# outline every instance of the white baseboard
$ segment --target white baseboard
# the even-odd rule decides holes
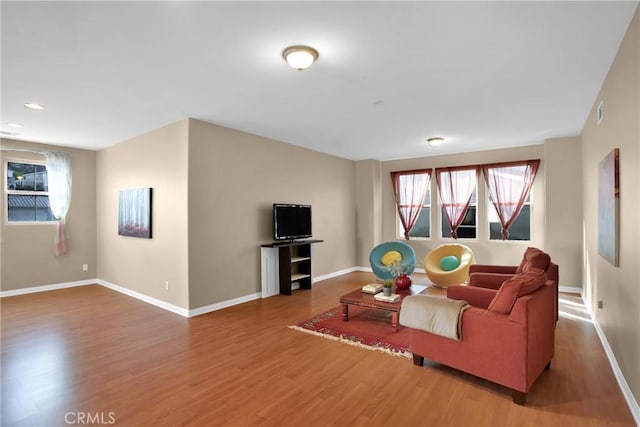
[[[583,291],[582,288],[577,287],[563,286],[559,286],[559,292],[565,293],[569,293],[581,295]]]
[[[188,318],[214,311],[257,299],[261,298],[261,293],[256,293],[217,303],[189,310],[166,302],[111,283],[98,279],[99,284],[108,288],[164,309]]]
[[[371,267],[361,266],[357,266],[359,267],[354,267],[353,271],[371,272],[372,273],[373,271]],[[426,274],[426,270],[425,272],[424,268],[415,268],[414,272],[417,273],[421,273]]]
[[[358,269],[361,267],[352,267],[350,268],[349,268],[334,272],[319,276],[313,277],[313,283],[314,283],[333,278],[346,274],[356,271],[363,271]]]
[[[366,272],[373,273],[372,268],[364,266],[357,266],[342,270],[331,273],[316,277],[314,277],[313,282],[314,283],[340,276],[346,274],[357,271],[362,272]],[[421,268],[416,268],[414,272],[421,273],[425,273],[425,270]]]
[[[101,279],[86,280],[46,285],[6,291],[0,291],[0,298],[55,290],[74,287],[90,285],[99,285],[134,298],[182,316],[187,318],[218,310],[260,298],[262,294],[258,293],[252,294],[217,303],[189,310],[146,295]]]
[[[107,288],[132,297],[142,301],[182,316],[185,317],[189,317],[189,310],[166,302],[129,289],[106,281],[98,278],[97,283]]]
[[[0,298],[42,292],[60,289],[82,286],[98,284],[98,279],[89,279],[87,280],[75,281],[56,284],[45,285],[26,288],[13,290],[0,291]]]
[[[583,300],[585,300],[585,306],[602,344],[613,371],[615,377],[631,412],[636,424],[640,427],[640,408],[621,370],[604,332],[597,321],[595,316],[590,307],[590,302],[586,301],[583,295]]]
[[[187,317],[191,317],[199,315],[218,310],[261,298],[262,294],[260,292],[252,294],[217,303],[189,310]]]

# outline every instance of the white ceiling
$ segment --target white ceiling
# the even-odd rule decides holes
[[[18,132],[10,138],[98,150],[187,117],[194,118],[351,159],[393,159],[543,143],[546,138],[579,135],[639,2],[152,2],[1,2],[2,132]],[[291,44],[307,44],[319,50],[319,61],[303,72],[286,66],[280,52]],[[431,136],[444,136],[447,142],[438,149],[427,147],[424,141]],[[24,102],[41,102],[47,109],[37,112],[23,107]],[[24,124],[22,129],[7,128],[8,121]]]

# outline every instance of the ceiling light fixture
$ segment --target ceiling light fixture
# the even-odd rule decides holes
[[[319,53],[314,49],[307,46],[298,45],[288,47],[281,53],[286,62],[293,68],[300,70],[308,68],[314,61],[318,59]]]
[[[18,123],[7,123],[7,126],[15,128],[22,128],[23,126],[22,124]]]
[[[44,109],[44,105],[43,107],[42,105],[37,103],[33,103],[29,102],[24,104],[25,107],[31,109],[40,110]]]
[[[434,147],[438,147],[444,142],[444,138],[440,137],[435,137],[427,139],[427,143],[431,146]]]

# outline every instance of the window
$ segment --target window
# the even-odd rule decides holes
[[[540,159],[532,160],[484,165],[482,167],[490,203],[493,208],[488,210],[490,230],[490,239],[495,239],[496,221],[500,226],[500,240],[530,240],[530,220],[531,212],[530,193],[539,165]]]
[[[462,166],[458,167],[436,168],[436,177],[440,198],[440,208],[443,238],[476,238],[476,194],[477,182],[480,166]]]
[[[419,214],[417,219],[409,233],[409,237],[414,238],[430,238],[430,213],[431,197],[430,190],[428,187],[425,197],[424,203],[422,209]],[[398,236],[404,236],[404,229],[402,225],[401,221],[398,221]]]
[[[56,221],[50,209],[48,190],[48,179],[45,164],[32,161],[8,161],[6,164],[6,170],[7,218],[7,222],[43,222]]]
[[[402,234],[408,241],[412,235],[411,233],[422,212],[423,208],[430,198],[430,187],[431,169],[422,169],[424,170],[402,171],[398,171],[390,172],[396,203],[398,215],[402,228]],[[423,226],[425,219],[428,222],[429,217],[427,213],[426,217],[422,216]]]
[[[474,239],[477,235],[476,231],[477,229],[477,208],[476,191],[474,190],[471,198],[471,202],[460,225],[458,226],[457,233],[458,238],[467,238]],[[441,220],[442,238],[451,238],[451,228],[447,220],[445,211],[443,206],[441,209]]]
[[[509,229],[509,234],[506,240],[515,241],[531,241],[531,198],[529,194],[520,212]],[[489,236],[490,240],[502,240],[501,224],[494,205],[490,196],[489,197],[488,209],[489,227]]]

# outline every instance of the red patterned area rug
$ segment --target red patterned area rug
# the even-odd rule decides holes
[[[289,327],[289,328],[324,337],[330,339],[372,350],[382,351],[397,356],[412,357],[409,347],[409,329],[398,324],[398,332],[394,333],[391,326],[391,313],[350,305],[349,310],[349,322],[342,321],[342,306],[339,306],[305,321]]]

